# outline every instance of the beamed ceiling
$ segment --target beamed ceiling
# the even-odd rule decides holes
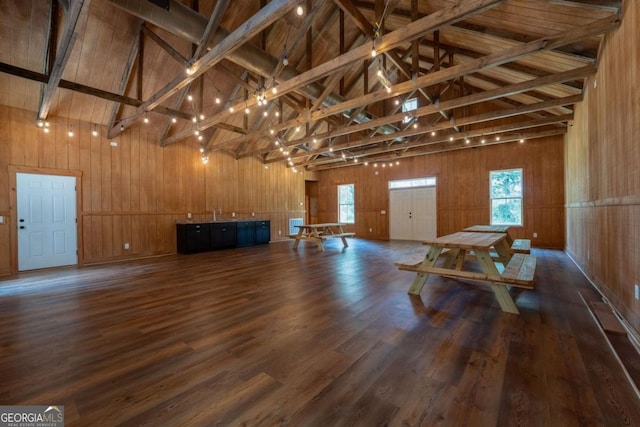
[[[237,158],[256,157],[265,163],[286,162],[293,167],[315,170],[397,160],[404,157],[563,134],[582,95],[585,79],[595,73],[602,36],[620,25],[621,0],[195,0],[178,2],[174,0],[0,0],[0,104],[34,111],[34,124],[70,118],[101,127],[111,140],[135,126],[149,126],[159,145],[188,144],[207,153],[221,150]],[[415,98],[417,109],[403,113],[402,104]]]

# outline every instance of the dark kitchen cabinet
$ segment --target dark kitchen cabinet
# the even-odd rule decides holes
[[[210,223],[210,244],[212,250],[221,249],[232,248],[236,246],[236,242],[237,230],[235,222],[222,222],[218,223]]]
[[[255,221],[255,244],[264,244],[269,243],[270,239],[270,221]]]
[[[177,249],[178,253],[185,254],[238,247],[269,243],[270,239],[270,221],[261,221],[252,220],[248,221],[210,222],[197,223],[181,222],[176,224],[177,230]]]
[[[193,223],[195,224],[177,224],[177,248],[179,253],[186,254],[206,251],[210,250],[210,235],[209,224],[204,223],[200,224]]]
[[[237,247],[251,246],[256,244],[256,221],[238,221],[236,224],[237,229],[236,242]]]

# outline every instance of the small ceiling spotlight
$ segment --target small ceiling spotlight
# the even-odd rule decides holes
[[[197,117],[195,116],[192,117],[192,122],[195,123],[197,123]]]
[[[285,54],[282,59],[282,61],[283,65],[287,66],[289,63],[288,56]]]
[[[94,123],[93,127],[92,134],[94,137],[98,136],[98,133],[96,125]]]
[[[432,131],[431,134],[431,136],[436,136],[436,132],[434,131]]]
[[[69,137],[73,137],[74,136],[74,132],[73,131],[72,126],[69,127],[68,135]]]
[[[173,118],[171,119],[172,123],[177,123],[177,119],[175,117],[171,117]]]
[[[215,103],[218,104],[222,103],[221,102],[221,101],[220,97],[216,97],[215,99]]]
[[[468,144],[470,143],[470,140],[467,138],[465,138],[465,143]]]
[[[191,94],[190,93],[187,97],[188,101],[193,101],[193,98]]]
[[[524,143],[525,140],[524,139],[520,139],[519,141],[520,143]]]
[[[204,154],[203,154],[201,158],[203,164],[207,164],[208,162],[208,156]]]
[[[297,15],[302,16],[304,14],[304,10],[302,6],[300,5],[298,5],[296,9],[296,11]]]
[[[145,112],[143,120],[145,124],[148,124],[149,122],[149,120],[146,112]]]
[[[44,127],[44,122],[42,120],[38,120],[37,123],[37,127],[41,128]]]
[[[200,120],[204,120],[205,118],[204,114],[200,114]]]
[[[276,87],[274,86],[272,89],[272,93],[275,94],[277,94],[278,91]]]

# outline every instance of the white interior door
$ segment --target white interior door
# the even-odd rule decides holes
[[[421,188],[398,189],[390,190],[390,239],[397,240],[408,240],[421,241],[437,237],[436,206],[436,187],[419,187]]]
[[[77,264],[76,186],[76,177],[30,174],[17,173],[18,262],[18,267],[20,271]]]

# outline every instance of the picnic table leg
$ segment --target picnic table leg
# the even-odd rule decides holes
[[[511,259],[512,253],[511,249],[511,245],[506,239],[499,242],[495,245],[495,249],[498,255],[498,259],[505,267]]]
[[[515,314],[520,314],[511,296],[508,291],[508,288],[504,285],[493,283],[489,283],[490,286],[502,310],[502,311]],[[490,276],[500,277],[500,274],[489,252],[477,250],[475,252],[476,257],[480,264],[484,273]]]
[[[322,240],[319,235],[317,229],[310,234],[313,236],[319,250],[319,251],[324,252],[324,248]]]
[[[299,243],[302,238],[303,234],[303,228],[299,228],[299,230],[295,238],[294,244],[293,247],[294,250],[297,250]]]
[[[408,294],[419,295],[429,275],[425,273],[418,272],[409,289]],[[441,252],[442,248],[431,246],[431,247],[424,260],[421,264],[421,267],[433,267]]]
[[[348,247],[348,243],[347,242],[346,237],[342,236],[341,239],[345,248]]]

